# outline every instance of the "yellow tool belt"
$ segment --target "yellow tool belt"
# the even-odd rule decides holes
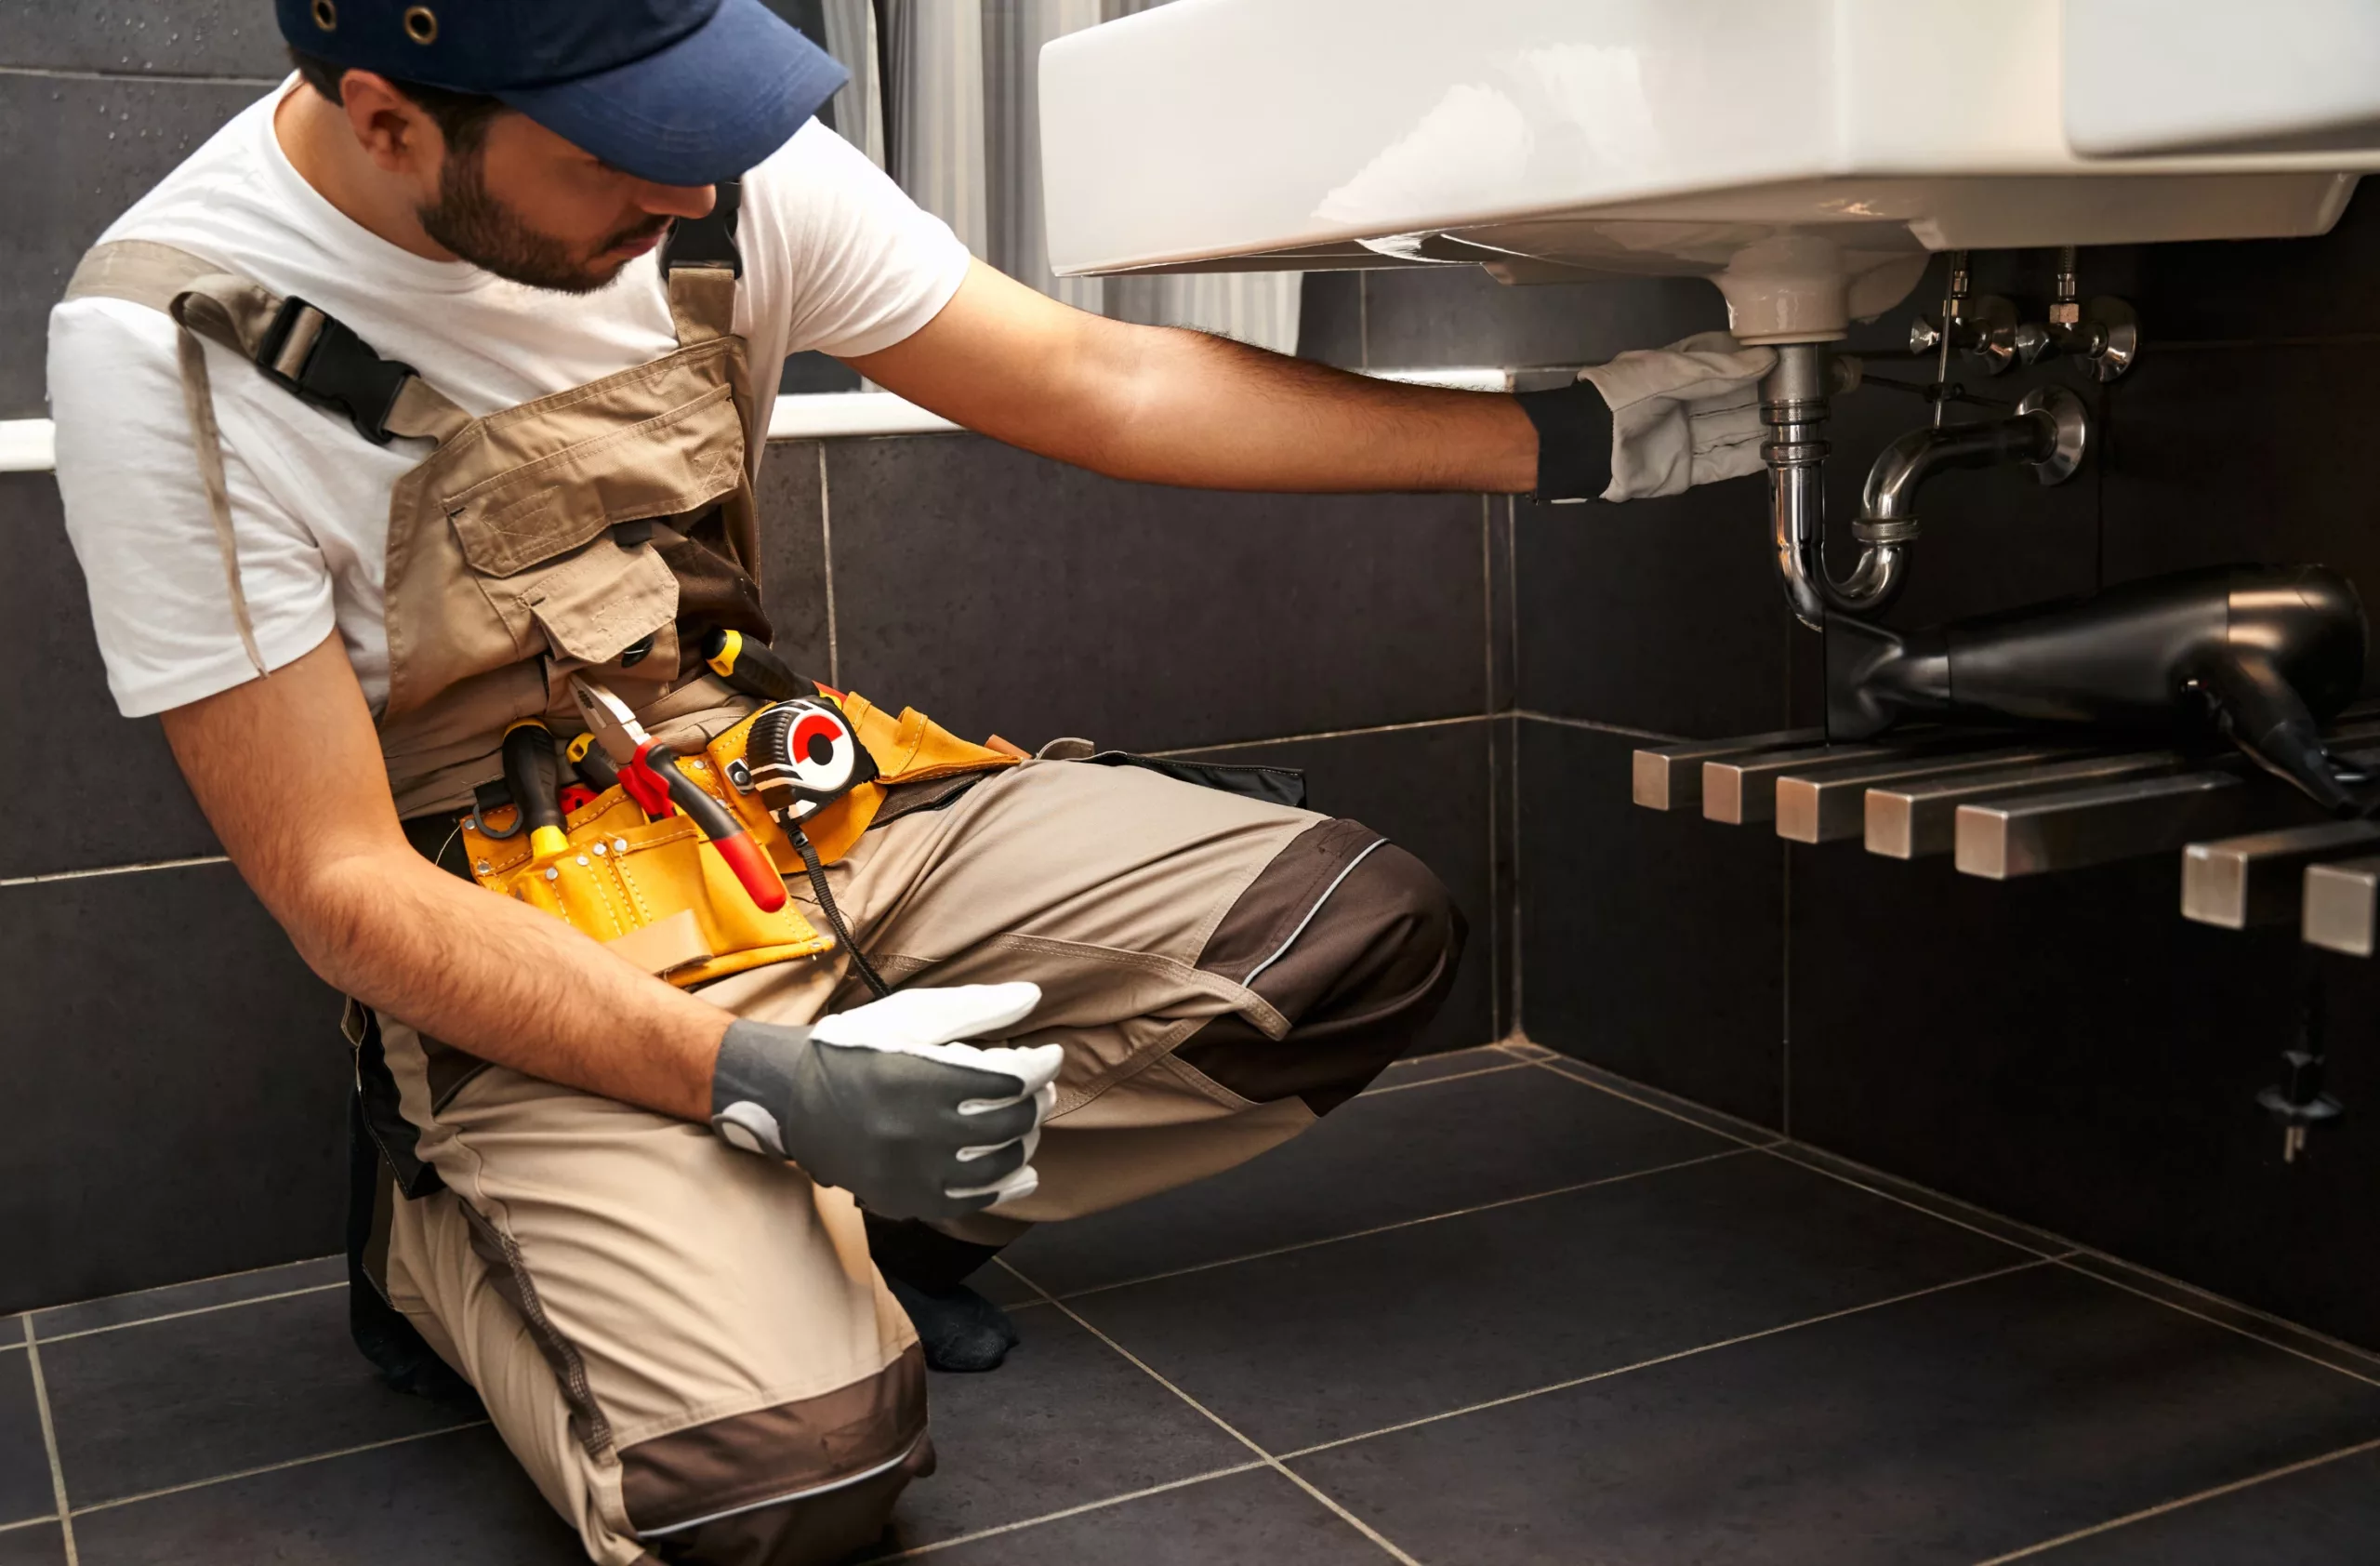
[[[469,863],[478,884],[559,916],[641,968],[687,988],[747,969],[832,950],[835,940],[813,926],[791,898],[775,913],[762,913],[682,812],[653,820],[616,785],[566,816],[567,850],[541,867],[512,805],[465,817],[461,827]],[[893,717],[853,693],[839,703],[879,774],[816,812],[803,828],[821,863],[834,863],[851,851],[874,819],[891,787],[1015,765],[1020,754],[959,739],[911,708]],[[743,791],[728,781],[730,764],[741,760],[756,711],[682,761],[687,777],[724,803],[765,848],[790,888],[800,885],[805,869],[800,853],[755,792]]]

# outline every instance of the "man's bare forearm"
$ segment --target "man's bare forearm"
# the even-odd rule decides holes
[[[302,956],[327,983],[444,1042],[513,1069],[690,1120],[708,1118],[711,1069],[729,1015],[636,969],[557,919],[451,876],[409,851],[403,856],[375,855],[318,868],[284,921]]]
[[[1059,303],[978,262],[941,313],[906,340],[850,362],[869,378],[959,423],[1013,445],[1119,478],[1212,488],[1310,492],[1382,490],[1526,491],[1537,482],[1537,431],[1513,396],[1388,382],[1286,357],[1204,333],[1117,323]]]
[[[443,871],[410,849],[395,815],[369,712],[337,634],[271,675],[165,714],[165,731],[192,790],[231,858],[315,972],[337,989],[476,1055],[530,1074],[688,1119],[707,1119],[711,1073],[728,1015],[640,971],[560,921]]]
[[[1513,396],[1408,384],[1357,375],[1191,330],[1118,327],[1133,335],[1128,416],[1102,431],[1085,464],[1117,478],[1230,489],[1310,492],[1376,490],[1527,491],[1536,481],[1538,433]]]

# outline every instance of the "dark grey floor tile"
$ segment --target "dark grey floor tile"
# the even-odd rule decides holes
[[[14,154],[0,164],[0,208],[10,215],[10,244],[0,251],[0,418],[45,417],[46,318],[82,253],[113,219],[225,122],[267,90],[252,84],[0,74],[0,143]],[[239,0],[242,9],[262,20],[266,13]]]
[[[1721,827],[1691,812],[1656,813],[1631,803],[1631,754],[1641,742],[1623,736],[1527,720],[1520,731],[1521,1021],[1533,1041],[1763,1125],[1781,1126],[1784,1108],[1785,855],[1767,827]]]
[[[0,1233],[9,1237],[9,1264],[0,1269],[0,1308],[49,1306],[332,1252],[342,1237],[349,1053],[337,1034],[338,1001],[307,968],[228,864],[0,887],[0,1037],[46,1043],[13,1052],[8,1086],[15,1130],[0,1146]]]
[[[962,736],[998,732],[1028,748],[1064,734],[1131,750],[1213,745],[1480,712],[1485,704],[1484,500],[1477,495],[1277,496],[1225,494],[1114,482],[968,434],[830,442],[828,470],[840,668],[845,683],[878,700],[916,706]]]
[[[20,1349],[12,1353],[0,1353],[0,1526],[50,1514],[56,1511],[52,1477],[28,1356]]]
[[[1112,1212],[1038,1228],[1012,1248],[1005,1258],[1035,1283],[1062,1294],[1492,1202],[1689,1159],[1726,1148],[1729,1144],[1676,1121],[1533,1070],[1465,1078],[1406,1091],[1355,1098],[1290,1142],[1221,1175]]]
[[[1198,750],[1186,759],[1200,762],[1287,766],[1305,771],[1312,809],[1361,821],[1422,860],[1447,885],[1466,922],[1467,939],[1453,988],[1437,1014],[1409,1047],[1419,1054],[1482,1044],[1495,1037],[1491,1001],[1493,921],[1491,915],[1489,793],[1490,724],[1484,719],[1261,745]]]
[[[886,1547],[909,1547],[1104,1499],[1248,1461],[1248,1450],[1091,1334],[1050,1307],[1017,1313],[1024,1340],[995,1375],[938,1374],[931,1377],[930,1406],[939,1466],[936,1474],[911,1486],[899,1503]]]
[[[94,636],[84,577],[66,537],[55,478],[47,472],[0,473],[0,522],[10,540],[9,567],[0,574],[0,659],[24,675],[0,682],[0,729],[24,734],[70,735],[108,759],[106,786],[20,790],[8,830],[0,836],[0,878],[218,854],[220,847],[181,779],[156,719],[125,720],[117,714]]]
[[[348,1334],[346,1299],[334,1293],[309,1294],[77,1337],[43,1347],[43,1362],[70,1500],[78,1507],[370,1442],[459,1425],[477,1414],[387,1388],[354,1347]]]
[[[1924,1566],[1969,1562],[2380,1433],[2380,1390],[2046,1265],[1745,1344],[1317,1453],[1295,1466],[1421,1558],[1497,1566],[1610,1559],[1642,1566],[1725,1560],[1732,1566]]]
[[[2380,1453],[2368,1450],[2171,1510],[2045,1551],[2036,1559],[2044,1566],[2369,1566],[2380,1550]]]
[[[345,1257],[330,1255],[234,1274],[126,1294],[35,1312],[35,1330],[45,1340],[182,1313],[224,1307],[270,1296],[342,1285],[348,1281]]]
[[[1266,1469],[1225,1477],[936,1551],[926,1559],[953,1566],[1108,1566],[1128,1561],[1134,1566],[1215,1566],[1219,1563],[1294,1562],[1315,1566],[1376,1566],[1391,1558],[1328,1507],[1274,1470]]]
[[[0,1531],[0,1566],[65,1566],[66,1559],[61,1530],[55,1521]]]
[[[192,75],[234,75],[273,80],[287,72],[287,58],[271,10],[238,0],[108,0],[104,3],[67,5],[28,4],[12,10],[5,42],[0,42],[0,65],[112,73],[160,73]]]
[[[761,555],[760,586],[774,633],[772,647],[799,671],[831,683],[821,442],[778,441],[768,445],[756,487]]]
[[[586,1557],[574,1533],[550,1511],[493,1431],[482,1427],[264,1473],[79,1516],[74,1522],[83,1566],[405,1566],[434,1561],[443,1566],[583,1566]]]
[[[2380,1382],[2380,1355],[2280,1319],[2158,1273],[2104,1254],[2085,1252],[2065,1257],[2065,1265],[2117,1286],[2250,1335],[2261,1338],[2348,1374]]]
[[[1948,1221],[1974,1228],[2010,1245],[2046,1255],[2065,1255],[2076,1249],[2070,1241],[2043,1229],[2025,1225],[1941,1193],[1803,1144],[1788,1142],[1776,1145],[1769,1149],[1774,1156],[1792,1161],[1914,1207]]]
[[[1084,1297],[1073,1303],[1084,1317],[1268,1450],[1283,1453],[1976,1275],[2023,1259],[2021,1253],[1756,1153],[1739,1152],[1697,1165]]]

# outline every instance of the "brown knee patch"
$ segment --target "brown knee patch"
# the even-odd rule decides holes
[[[932,1471],[932,1447],[926,1434],[926,1387],[921,1353],[914,1346],[880,1373],[825,1394],[707,1423],[635,1444],[621,1451],[623,1500],[641,1543],[663,1561],[721,1566],[783,1566],[832,1560],[877,1537],[897,1495],[911,1479]]]
[[[1257,876],[1210,936],[1198,965],[1243,983],[1274,1005],[1293,1025],[1285,1039],[1272,1041],[1238,1013],[1211,1019],[1176,1051],[1179,1058],[1233,1092],[1261,1103],[1298,1095],[1318,1115],[1354,1095],[1406,1048],[1441,1004],[1453,978],[1464,942],[1465,925],[1442,883],[1414,856],[1355,822],[1333,819],[1301,834]]]

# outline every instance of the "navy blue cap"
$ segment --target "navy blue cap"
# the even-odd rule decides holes
[[[784,144],[849,78],[842,66],[756,0],[275,0],[280,26],[291,46],[336,64],[430,86],[495,97],[612,166],[639,178],[679,186],[706,185],[741,175]]]

